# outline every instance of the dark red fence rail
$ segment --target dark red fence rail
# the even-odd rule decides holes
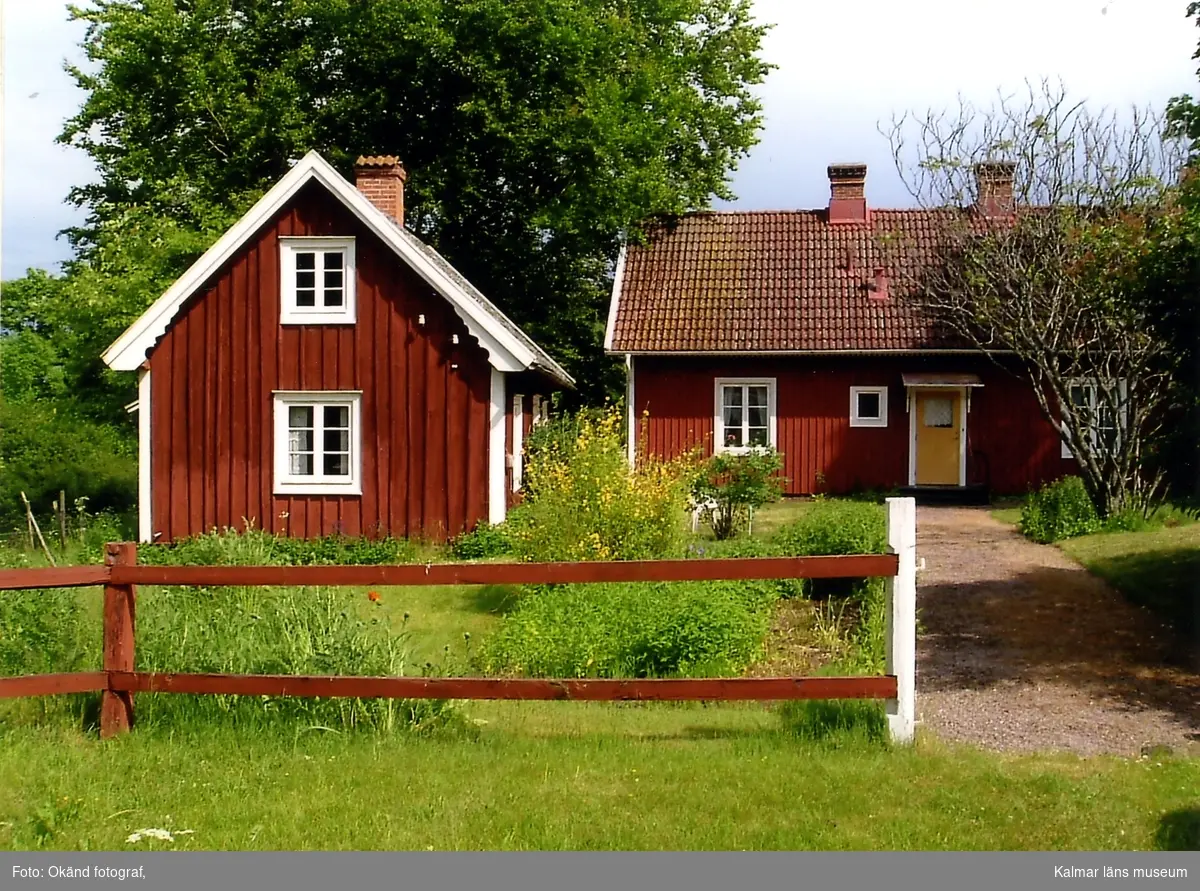
[[[134,625],[137,585],[188,586],[411,586],[732,580],[808,578],[895,577],[899,566],[897,554],[815,557],[502,564],[440,564],[384,566],[136,566],[136,544],[109,544],[104,566],[0,570],[0,590],[104,586],[103,671],[0,678],[0,698],[101,691],[101,736],[107,737],[127,731],[133,725],[133,694],[147,692],[365,698],[616,701],[620,700],[705,701],[824,699],[897,699],[897,676],[845,677],[646,679],[535,679],[375,677],[258,676],[138,672],[134,670]]]

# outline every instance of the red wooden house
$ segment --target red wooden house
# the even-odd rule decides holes
[[[304,537],[335,533],[443,539],[485,521],[500,522],[520,481],[521,441],[553,390],[574,385],[569,375],[447,262],[404,226],[404,169],[394,157],[359,158],[353,186],[316,153],[309,153],[280,180],[104,353],[111,369],[139,372],[139,529],[141,540],[170,540],[219,528],[255,525],[272,533]]]
[[[996,213],[1012,201],[1012,165],[994,164],[981,167],[977,206],[950,210],[877,210],[866,207],[864,164],[830,166],[831,196],[828,207],[814,210],[767,212],[699,212],[653,225],[644,244],[627,246],[619,259],[604,347],[627,360],[630,451],[638,444],[653,454],[675,455],[694,445],[734,451],[768,443],[783,452],[789,494],[844,493],[867,489],[910,489],[920,496],[961,498],[1019,492],[1073,471],[1074,464],[1056,426],[1044,417],[1033,391],[1001,354],[989,356],[940,332],[904,292],[912,271],[932,258],[950,213]]]

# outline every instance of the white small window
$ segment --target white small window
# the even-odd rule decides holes
[[[1069,383],[1069,397],[1081,419],[1087,426],[1093,449],[1100,449],[1103,445],[1114,446],[1126,421],[1126,411],[1127,387],[1124,381],[1117,382],[1115,391],[1111,388],[1107,391],[1094,380],[1081,380]],[[1064,424],[1062,429],[1065,435],[1061,443],[1061,457],[1067,459],[1075,457],[1067,441],[1070,435]],[[1112,410],[1113,402],[1118,407],[1118,413]]]
[[[887,427],[887,397],[888,391],[886,387],[850,387],[850,427]]]
[[[355,242],[353,238],[291,237],[281,239],[281,323],[286,324],[352,324],[356,321],[355,266]]]
[[[714,426],[716,451],[739,453],[762,447],[776,447],[776,379],[717,379],[716,384]]]
[[[276,393],[274,398],[275,460],[275,494],[361,494],[361,430],[360,415],[361,393],[317,391]]]

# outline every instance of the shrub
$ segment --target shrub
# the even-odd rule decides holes
[[[451,547],[452,552],[456,558],[468,560],[502,556],[511,553],[512,547],[507,527],[502,524],[495,525],[480,523],[473,531],[464,534],[455,539]]]
[[[645,458],[630,468],[622,438],[623,421],[620,412],[610,408],[601,414],[587,413],[574,418],[574,438],[559,436],[528,453],[524,476],[525,502],[511,512],[507,523],[513,553],[523,561],[564,561],[660,558],[682,554],[685,526],[685,460],[668,462]],[[569,421],[560,421],[565,430]]]
[[[813,502],[798,519],[778,530],[771,539],[781,553],[793,556],[864,554],[886,553],[887,544],[887,513],[879,504],[859,501],[822,500]]]
[[[783,466],[782,455],[773,449],[767,448],[739,455],[726,453],[714,455],[700,467],[692,487],[692,497],[697,503],[712,502],[717,506],[707,511],[707,519],[718,541],[731,538],[746,525],[750,510],[777,500],[783,490],[778,475]]]
[[[199,587],[156,589],[139,600],[136,658],[139,671],[303,675],[403,675],[407,666],[404,633],[394,633],[383,617],[363,615],[375,608],[369,600],[339,589],[315,588]],[[454,715],[447,702],[330,698],[262,697],[166,694],[138,697],[138,721],[145,724],[183,726],[217,719],[249,724],[289,719],[327,728],[389,730],[431,728],[446,724]]]
[[[614,584],[566,585],[526,594],[484,645],[479,659],[486,673],[573,677],[649,677],[653,676],[727,674],[742,670],[761,653],[777,594],[772,585],[755,582],[712,582],[704,583]]]
[[[1092,533],[1101,530],[1101,520],[1081,478],[1074,476],[1068,476],[1046,485],[1028,498],[1022,508],[1019,526],[1021,533],[1035,542],[1047,543]]]

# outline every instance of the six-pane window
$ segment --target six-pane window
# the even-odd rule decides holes
[[[310,238],[287,238],[281,240],[282,307],[281,319],[284,324],[333,324],[352,323],[355,319],[354,294],[354,239],[314,237]]]
[[[723,381],[718,384],[718,442],[721,449],[734,450],[773,445],[774,433],[772,420],[772,383],[765,381]]]
[[[358,394],[289,393],[276,395],[277,432],[279,437],[276,473],[276,490],[314,492],[331,490],[346,491],[356,490],[359,484],[357,469],[360,448],[358,416],[360,398]]]
[[[1116,445],[1120,432],[1119,414],[1113,410],[1113,403],[1118,406],[1120,413],[1124,413],[1123,400],[1127,391],[1124,382],[1118,382],[1115,387],[1103,388],[1093,381],[1080,381],[1069,385],[1069,396],[1078,420],[1086,427],[1093,448],[1099,450],[1110,450]],[[1065,458],[1074,457],[1069,444],[1064,440],[1061,447],[1061,455]]]

